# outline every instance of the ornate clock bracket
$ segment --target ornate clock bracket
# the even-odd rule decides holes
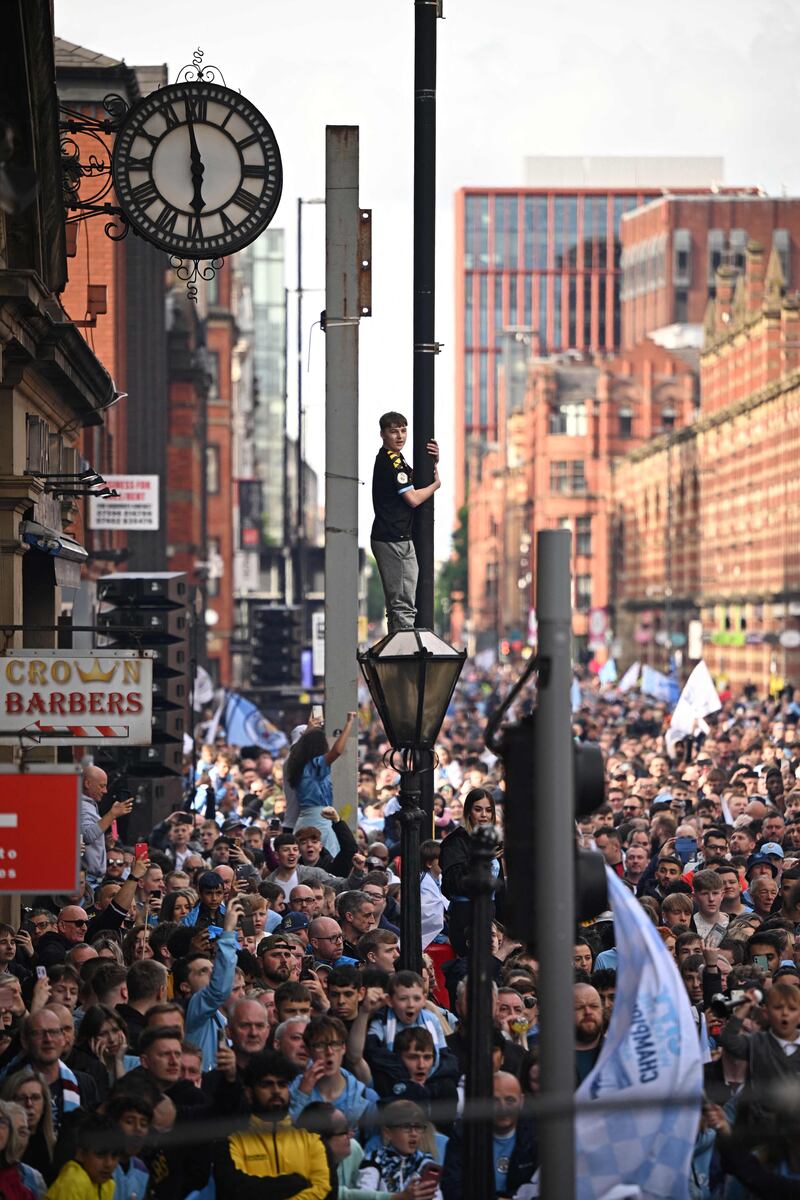
[[[73,224],[95,216],[110,216],[105,227],[106,236],[118,242],[128,235],[131,225],[121,208],[104,200],[112,188],[111,158],[113,146],[106,139],[115,135],[129,109],[127,101],[117,93],[110,93],[103,99],[102,106],[108,116],[104,118],[94,117],[65,105],[60,105],[61,119],[59,123],[64,199],[67,224]],[[82,157],[80,144],[75,140],[75,134],[90,138],[92,149]],[[87,195],[81,193],[81,184],[86,178],[93,182],[95,188]]]

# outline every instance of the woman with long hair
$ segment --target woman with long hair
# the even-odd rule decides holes
[[[153,952],[150,944],[150,927],[136,926],[128,931],[124,937],[122,946],[125,965],[130,966],[136,961],[153,957]]]
[[[180,922],[192,909],[198,901],[198,893],[191,889],[187,888],[177,890],[164,896],[159,916],[159,924],[166,922]]]
[[[322,726],[311,722],[292,748],[286,760],[285,771],[286,780],[295,793],[298,810],[298,815],[294,825],[295,830],[302,827],[314,826],[320,831],[324,849],[334,857],[339,853],[340,848],[330,820],[322,815],[322,811],[333,806],[333,792],[330,766],[344,751],[356,713],[348,711],[345,725],[330,748]]]
[[[128,1041],[128,1032],[126,1022],[114,1008],[103,1004],[96,1004],[87,1009],[81,1021],[74,1050],[70,1059],[73,1069],[91,1074],[98,1084],[102,1100],[104,1100],[112,1084],[124,1074],[126,1069],[125,1053]],[[100,1083],[101,1074],[95,1070],[98,1063],[103,1067],[105,1087]]]
[[[497,816],[495,802],[491,792],[484,788],[478,787],[470,790],[464,800],[463,824],[452,831],[441,842],[440,864],[442,872],[441,884],[443,893],[450,901],[448,912],[448,934],[450,942],[458,955],[466,955],[467,941],[471,920],[472,904],[468,897],[466,880],[470,867],[470,841],[473,830],[480,826],[497,825]],[[501,845],[493,862],[495,906],[501,905],[505,886]]]
[[[37,1193],[24,1182],[23,1173],[20,1166],[20,1159],[24,1142],[17,1132],[13,1118],[15,1106],[10,1106],[7,1102],[0,1101],[0,1195],[5,1200],[37,1200]]]
[[[48,1085],[40,1075],[29,1070],[20,1070],[7,1077],[0,1088],[0,1098],[20,1105],[25,1111],[28,1123],[29,1139],[27,1148],[23,1153],[23,1161],[39,1172],[46,1180],[52,1173],[53,1156],[56,1138],[53,1124],[51,1094]]]

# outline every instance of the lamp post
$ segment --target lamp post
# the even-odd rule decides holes
[[[428,629],[408,629],[392,633],[358,656],[358,661],[392,749],[389,761],[401,776],[400,804],[402,879],[401,929],[401,968],[420,972],[422,955],[419,875],[420,861],[420,828],[425,815],[420,803],[422,774],[433,769],[435,742],[466,657],[466,650],[460,652]]]

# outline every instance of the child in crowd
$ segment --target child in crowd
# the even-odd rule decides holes
[[[430,1133],[421,1109],[410,1101],[400,1100],[388,1104],[383,1110],[381,1131],[382,1145],[363,1160],[358,1175],[358,1187],[380,1189],[395,1193],[402,1193],[415,1177],[424,1182],[432,1180],[439,1172],[432,1155],[425,1148],[426,1138]],[[442,1200],[439,1186],[432,1192],[433,1200]]]

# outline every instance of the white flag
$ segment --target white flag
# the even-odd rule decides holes
[[[598,673],[598,679],[602,685],[612,685],[617,681],[618,675],[615,661],[612,656],[600,669]]]
[[[681,736],[690,735],[694,732],[697,724],[706,716],[723,707],[707,665],[701,660],[695,667],[682,691],[670,721],[670,729]]]
[[[624,674],[618,685],[618,691],[623,694],[635,688],[639,680],[640,668],[640,661],[635,661]]]
[[[687,1198],[692,1155],[700,1117],[702,1067],[699,1040],[689,1001],[673,959],[639,903],[613,872],[605,871],[614,918],[618,956],[617,991],[609,1029],[596,1065],[579,1088],[575,1099],[590,1105],[576,1116],[577,1200],[597,1200],[621,1185],[638,1186],[646,1200],[682,1200]],[[612,1097],[625,1100],[624,1107],[592,1109],[591,1101]],[[658,1104],[659,1099],[686,1097],[687,1105]]]

